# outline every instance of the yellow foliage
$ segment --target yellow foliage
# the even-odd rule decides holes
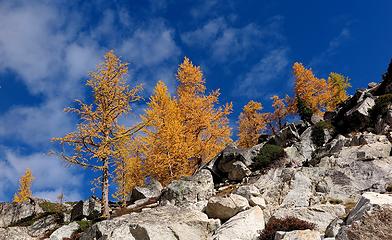
[[[331,111],[335,110],[338,104],[345,101],[348,97],[346,90],[351,86],[349,82],[349,78],[346,77],[340,74],[332,72],[329,76],[328,79],[328,87],[327,85],[329,97],[328,95],[327,98],[328,100],[326,106],[327,111]]]
[[[145,135],[141,137],[144,144],[143,152],[146,157],[145,168],[149,175],[154,177],[159,180],[162,184],[168,184],[172,179],[177,179],[181,176],[193,174],[193,169],[192,162],[188,160],[192,157],[193,149],[191,142],[187,142],[185,137],[186,131],[180,109],[176,100],[171,97],[165,84],[161,80],[157,84],[148,104],[148,108],[142,118],[147,126],[144,130]]]
[[[131,103],[140,100],[139,92],[142,86],[137,86],[130,89],[126,82],[125,77],[128,71],[127,63],[122,63],[120,59],[112,51],[105,53],[105,61],[101,64],[97,66],[97,70],[89,74],[90,78],[87,82],[87,86],[91,87],[93,92],[94,100],[93,104],[87,104],[80,100],[76,101],[80,106],[77,108],[69,108],[64,111],[69,112],[74,112],[78,114],[81,121],[78,125],[76,131],[69,133],[61,138],[53,138],[54,141],[58,141],[62,144],[66,144],[73,148],[73,153],[69,154],[63,153],[62,156],[64,160],[71,164],[75,164],[103,172],[98,182],[102,185],[102,194],[103,216],[108,218],[109,214],[108,197],[110,167],[118,156],[118,149],[116,145],[120,144],[124,138],[129,138],[141,129],[143,125],[137,125],[130,128],[125,128],[118,123],[118,118],[131,111]]]
[[[17,193],[14,196],[13,202],[19,203],[26,202],[27,202],[32,195],[31,188],[32,180],[33,182],[34,178],[30,169],[26,169],[24,175],[20,178],[19,183],[19,189]]]
[[[238,141],[238,145],[243,148],[248,148],[253,146],[257,144],[259,136],[262,130],[266,128],[266,123],[265,114],[259,112],[263,108],[261,103],[253,101],[249,101],[243,108],[243,110],[239,118],[239,131],[238,135],[239,139]]]
[[[216,108],[215,106],[218,102],[218,99],[220,95],[219,90],[213,92],[207,95],[205,93],[206,87],[200,67],[194,66],[188,58],[185,58],[183,62],[179,67],[177,74],[179,85],[177,90],[179,109],[180,107],[184,122],[186,142],[192,142],[194,148],[192,156],[205,162],[212,158],[226,146],[230,141],[231,129],[229,126],[229,121],[227,117],[232,112],[232,104],[228,103],[223,107]]]
[[[323,115],[322,111],[325,107],[326,99],[327,84],[325,79],[319,79],[315,77],[311,69],[307,69],[300,63],[294,63],[293,68],[295,79],[295,95],[303,100],[306,105],[316,114]]]
[[[347,99],[346,91],[349,86],[350,88],[349,79],[339,74],[335,73],[331,73],[328,78],[328,82],[324,79],[319,79],[315,77],[311,69],[307,69],[300,63],[294,63],[293,68],[295,79],[295,93],[296,97],[302,99],[306,106],[310,108],[314,113],[319,115],[323,115],[325,111],[331,111],[335,109],[337,105]]]
[[[142,170],[142,160],[140,155],[141,153],[140,149],[141,147],[139,137],[134,137],[130,138],[123,138],[116,146],[116,155],[114,159],[115,166],[114,173],[114,179],[117,185],[117,191],[112,195],[125,206],[127,197],[134,187],[142,185],[144,181],[145,174]]]
[[[267,125],[270,130],[274,134],[283,128],[285,123],[285,119],[290,115],[296,114],[297,110],[296,103],[294,98],[292,98],[287,95],[284,99],[275,95],[270,98],[273,100],[272,105],[274,112],[266,114],[266,119]]]
[[[186,57],[184,61],[180,66],[178,70],[177,77],[179,84],[177,91],[177,98],[171,97],[165,84],[161,80],[156,86],[145,113],[142,117],[143,121],[147,127],[144,130],[144,134],[141,138],[143,143],[142,151],[145,158],[145,166],[147,174],[156,178],[164,185],[181,176],[191,175],[194,172],[197,165],[210,159],[225,147],[230,141],[231,130],[228,124],[228,120],[227,116],[231,111],[232,105],[228,104],[223,108],[215,108],[220,93],[216,91],[208,95],[205,94],[206,87],[201,70],[190,62]]]

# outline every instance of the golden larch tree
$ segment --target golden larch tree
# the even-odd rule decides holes
[[[139,186],[143,184],[144,180],[145,174],[142,170],[141,147],[140,140],[140,136],[132,136],[132,138],[124,138],[116,144],[115,148],[116,148],[114,161],[115,165],[114,174],[114,179],[117,186],[116,192],[112,196],[120,202],[125,206],[127,197],[135,186]]]
[[[280,98],[279,96],[275,95],[271,97],[272,101],[272,106],[274,110],[272,113],[267,113],[265,118],[267,119],[267,125],[270,131],[274,134],[275,134],[285,126],[286,120],[287,117],[296,113],[297,111],[296,103],[295,99],[288,96],[287,94],[285,98]]]
[[[89,74],[90,78],[87,82],[87,86],[92,87],[93,97],[93,104],[87,104],[80,100],[76,100],[80,107],[64,109],[67,112],[73,112],[79,115],[80,122],[77,126],[77,130],[68,134],[61,138],[53,138],[53,140],[69,146],[74,150],[69,154],[64,151],[61,155],[64,160],[71,164],[74,164],[101,172],[101,176],[97,180],[102,189],[102,217],[109,217],[109,179],[111,172],[111,166],[113,166],[118,155],[116,145],[120,143],[125,138],[129,138],[139,131],[143,126],[139,124],[128,128],[124,127],[119,124],[119,118],[131,111],[131,103],[140,100],[139,92],[142,86],[131,88],[126,84],[126,77],[128,70],[127,63],[123,63],[112,51],[105,53],[105,61],[97,66],[97,70]]]
[[[335,110],[338,105],[346,100],[347,100],[348,96],[346,91],[351,85],[349,82],[349,78],[337,73],[333,72],[329,74],[327,86],[327,92],[328,96],[324,97],[327,99],[326,108],[327,111],[331,111]]]
[[[261,131],[265,129],[266,123],[265,114],[260,112],[263,108],[261,103],[253,101],[249,101],[244,107],[239,117],[239,127],[238,138],[239,136],[238,145],[242,148],[248,148],[253,146],[258,143],[258,139],[261,133]]]
[[[143,122],[147,125],[143,131],[145,135],[141,137],[144,144],[143,153],[146,159],[144,167],[150,176],[155,178],[165,185],[174,179],[177,179],[182,176],[192,174],[194,169],[194,162],[189,160],[193,155],[193,144],[186,139],[186,129],[184,123],[181,110],[177,101],[170,96],[167,86],[160,80],[156,86],[148,104],[148,107],[142,117]]]
[[[314,76],[312,70],[306,68],[300,63],[294,63],[293,68],[295,79],[295,98],[300,100],[302,104],[306,107],[311,109],[313,113],[317,114],[322,116],[325,111],[334,111],[339,104],[347,99],[348,97],[346,90],[351,86],[349,82],[349,78],[337,73],[331,72],[327,80],[318,78]]]
[[[182,115],[185,132],[186,142],[193,144],[193,152],[192,157],[198,159],[204,162],[212,158],[226,146],[230,141],[231,129],[229,125],[228,115],[232,112],[232,104],[228,103],[223,107],[216,107],[220,94],[218,90],[206,95],[206,87],[202,72],[199,66],[194,66],[190,60],[185,57],[184,61],[179,67],[177,74],[177,79],[179,84],[177,90],[178,104]]]
[[[31,186],[34,179],[34,178],[30,169],[28,167],[25,171],[24,175],[20,178],[19,183],[19,189],[17,193],[14,196],[13,202],[20,203],[27,202],[32,195]]]
[[[327,84],[325,79],[319,79],[315,77],[311,69],[307,69],[300,63],[296,62],[293,66],[293,71],[295,79],[295,98],[300,98],[304,103],[308,107],[317,115],[323,115],[323,111],[326,106],[327,88]]]

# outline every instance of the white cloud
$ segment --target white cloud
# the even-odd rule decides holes
[[[183,41],[188,45],[196,46],[198,47],[202,47],[206,46],[217,38],[219,33],[223,31],[226,27],[227,28],[225,20],[222,18],[219,18],[208,21],[205,25],[200,28],[190,32],[183,33],[181,36],[182,41]]]
[[[282,75],[286,68],[289,62],[288,57],[288,50],[284,48],[275,49],[265,54],[250,70],[245,76],[244,79],[238,80],[238,87],[233,91],[233,95],[237,95],[251,97],[259,97],[265,95],[268,90],[268,85],[270,85],[272,81],[276,81],[278,77]]]
[[[203,0],[201,1],[195,1],[195,5],[197,5],[191,9],[190,13],[192,17],[196,18],[200,18],[205,16],[212,12],[213,8],[215,8],[218,3],[218,0],[209,0],[205,1]],[[225,1],[226,5],[228,2],[229,1]]]
[[[156,21],[152,21],[148,26],[143,26],[135,30],[131,37],[123,40],[123,43],[120,48],[120,52],[124,54],[131,64],[140,67],[146,66],[147,67],[159,64],[179,54],[179,50],[173,38],[173,30],[166,27],[161,23]]]
[[[349,28],[349,23],[347,23],[342,29],[337,36],[333,38],[329,41],[328,46],[325,50],[311,60],[310,63],[311,66],[318,66],[322,64],[328,63],[331,57],[335,55],[344,42],[348,41],[351,37],[351,32]]]
[[[174,39],[174,30],[165,26],[165,25],[158,20],[154,20],[149,23],[139,27],[128,38],[124,39],[118,50],[124,58],[130,62],[130,66],[132,73],[131,80],[143,83],[147,95],[149,95],[158,80],[164,80],[172,90],[174,85],[176,65],[180,54],[180,50],[177,46]]]
[[[71,114],[63,112],[65,106],[62,101],[57,101],[53,99],[38,106],[33,106],[15,107],[2,115],[0,115],[0,137],[5,140],[8,138],[12,138],[12,140],[19,140],[31,146],[47,146],[50,142],[50,138],[55,137],[59,137],[63,135],[74,128],[71,123],[73,123]]]
[[[52,7],[41,4],[31,4],[28,6],[21,4],[16,4],[2,2],[0,9],[0,52],[2,57],[0,60],[0,69],[9,69],[19,74],[28,87],[33,93],[37,93],[47,91],[53,87],[53,85],[48,78],[54,73],[60,71],[59,67],[61,61],[63,49],[66,43],[67,36],[57,32],[61,25],[61,18],[58,18],[59,15]]]
[[[37,178],[34,186],[37,194],[51,199],[62,190],[72,200],[80,197],[79,192],[74,189],[79,187],[83,177],[64,167],[59,160],[41,153],[49,150],[50,138],[63,135],[75,128],[75,120],[71,114],[63,112],[63,108],[70,105],[75,98],[83,98],[87,73],[95,69],[95,65],[102,59],[104,51],[114,48],[124,61],[130,62],[130,78],[134,81],[146,83],[145,87],[149,93],[159,79],[165,80],[170,87],[174,85],[174,75],[180,51],[174,40],[174,30],[166,26],[161,19],[151,20],[147,23],[135,25],[130,15],[123,10],[117,12],[106,10],[96,26],[85,27],[84,13],[73,10],[51,1],[22,1],[0,1],[0,72],[8,71],[17,75],[19,80],[25,84],[31,95],[38,95],[42,101],[31,105],[13,106],[6,112],[0,113],[0,143],[11,148],[22,145],[29,149],[28,154],[20,154],[14,149],[9,149],[0,154],[0,198],[5,198],[4,193],[16,187],[17,180],[27,166],[31,167]],[[137,117],[127,121],[135,122]]]
[[[201,27],[192,31],[181,34],[181,38],[184,43],[190,46],[207,48],[211,54],[211,58],[218,62],[225,62],[234,59],[237,61],[243,59],[246,55],[255,51],[255,49],[265,49],[272,45],[279,43],[284,40],[280,32],[280,28],[283,18],[280,16],[276,16],[268,20],[263,26],[252,23],[246,25],[242,27],[236,27],[232,26],[223,18],[219,18],[211,20]]]
[[[15,152],[9,149],[3,149],[1,153],[0,162],[0,176],[2,176],[0,183],[0,201],[9,200],[11,199],[5,199],[5,192],[17,190],[18,184],[18,179],[23,175],[26,168],[30,168],[35,178],[32,186],[33,194],[41,192],[39,196],[46,196],[42,193],[44,192],[58,191],[62,189],[66,195],[70,193],[69,198],[81,195],[75,190],[82,185],[82,176],[70,168],[66,168],[61,160],[54,156],[49,156],[43,153],[34,153],[30,155],[23,155]]]
[[[79,32],[80,26],[73,26],[76,22],[71,22],[69,26],[60,15],[55,5],[33,4],[24,1],[23,4],[0,4],[0,53],[4,53],[0,59],[0,70],[9,69],[19,75],[32,94],[44,94],[44,101],[37,106],[16,106],[1,115],[0,137],[11,137],[33,146],[48,144],[51,137],[60,136],[73,128],[72,115],[64,113],[63,109],[76,98],[82,98],[86,78],[89,71],[93,70],[104,53],[103,48],[98,46],[97,37],[103,35],[115,35],[114,18],[123,16],[124,12],[120,12],[118,16],[112,11],[105,11],[99,25],[89,32]],[[167,27],[159,20],[153,20],[149,23],[129,30],[130,34],[124,39],[120,39],[115,43],[117,51],[124,60],[130,62],[131,85],[144,82],[145,94],[149,94],[157,81],[161,79],[167,82],[169,86],[174,86],[174,75],[180,51],[174,40],[174,30]]]

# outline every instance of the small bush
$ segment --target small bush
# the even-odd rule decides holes
[[[324,130],[326,129],[333,130],[334,128],[331,122],[325,121],[321,121],[314,125],[312,130],[311,137],[312,141],[316,146],[321,147],[325,142],[325,134]]]
[[[329,202],[331,204],[341,204],[344,202],[340,199],[330,199]]]
[[[259,240],[274,240],[276,232],[279,231],[285,231],[285,232],[297,230],[304,230],[308,229],[312,230],[315,228],[315,224],[311,223],[298,219],[294,217],[288,217],[284,219],[277,219],[273,217],[268,221],[268,222],[264,230],[260,233]]]
[[[383,116],[387,113],[388,107],[388,105],[392,104],[392,94],[386,94],[379,97],[375,100],[375,104],[371,110],[370,111],[370,115],[371,119],[376,120],[379,115]]]
[[[88,229],[88,228],[92,226],[92,222],[87,220],[80,220],[82,221],[77,221],[77,222],[79,226],[78,232],[83,232]]]
[[[65,211],[66,210],[64,206],[62,204],[49,202],[50,201],[43,201],[45,202],[40,202],[39,205],[44,211],[44,212],[53,213],[61,213]]]
[[[265,144],[254,159],[253,159],[255,163],[254,167],[257,169],[262,169],[268,167],[273,163],[285,157],[286,155],[285,151],[284,150],[281,146],[270,144]]]

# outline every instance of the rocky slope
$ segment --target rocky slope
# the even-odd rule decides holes
[[[252,148],[243,150],[231,145],[192,176],[171,183],[165,188],[155,181],[149,186],[135,188],[130,196],[128,208],[119,208],[113,203],[112,219],[102,221],[98,218],[100,206],[99,200],[94,198],[71,204],[56,204],[33,198],[29,203],[20,204],[0,203],[0,239],[79,239],[83,240],[92,239],[180,240],[209,239],[217,240],[296,239],[314,240],[319,239],[339,240],[358,239],[392,239],[392,167],[391,146],[392,103],[388,103],[381,113],[372,111],[384,96],[391,91],[390,83],[384,81],[381,85],[369,84],[369,88],[360,90],[335,112],[325,114],[325,120],[312,118],[313,123],[301,122],[290,124],[273,137],[260,137],[260,143]],[[260,154],[272,145],[285,152],[280,159],[270,159],[272,163],[265,168],[256,167],[260,162]]]

